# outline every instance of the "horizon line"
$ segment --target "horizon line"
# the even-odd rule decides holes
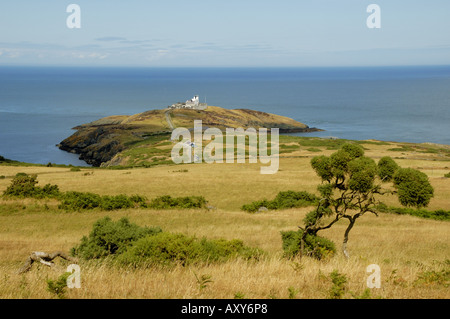
[[[251,69],[260,69],[264,68],[269,69],[305,68],[369,68],[408,67],[450,67],[450,64],[408,64],[364,65],[322,65],[302,66],[298,65],[286,66],[265,65],[259,66],[245,66],[241,65],[229,66],[195,66],[191,65],[187,66],[149,66],[127,65],[52,65],[20,64],[14,65],[0,64],[0,67],[40,68],[40,67],[44,68],[116,68],[153,69],[157,68],[164,69],[177,69],[183,68],[190,69],[194,68],[199,69],[244,69],[242,68]]]

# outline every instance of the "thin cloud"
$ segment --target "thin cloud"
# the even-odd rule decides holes
[[[128,39],[123,37],[122,37],[108,36],[110,37],[102,37],[94,39],[95,41],[106,42],[124,41],[128,41]]]

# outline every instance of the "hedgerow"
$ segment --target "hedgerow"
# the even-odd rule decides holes
[[[270,210],[286,209],[291,208],[306,207],[316,205],[320,199],[318,197],[305,191],[296,192],[294,191],[283,191],[278,193],[276,197],[272,200],[262,199],[264,200],[255,201],[249,204],[246,204],[241,207],[242,210],[252,213],[256,212],[259,208],[264,207]]]
[[[200,208],[205,207],[207,202],[205,198],[200,196],[172,197],[168,195],[157,197],[149,201],[146,197],[139,195],[133,195],[129,196],[124,194],[114,195],[101,195],[89,192],[80,192],[74,191],[60,192],[58,186],[48,184],[42,187],[36,185],[37,183],[37,175],[30,175],[23,173],[18,173],[12,181],[10,186],[4,191],[3,195],[7,197],[30,198],[52,198],[60,200],[59,209],[70,211],[77,211],[97,209],[106,211],[134,208],[169,209],[177,209]]]

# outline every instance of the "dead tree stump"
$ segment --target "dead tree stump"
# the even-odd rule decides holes
[[[38,252],[32,252],[30,256],[27,259],[24,265],[18,270],[18,274],[21,274],[26,272],[30,270],[34,262],[39,262],[47,266],[52,267],[54,266],[53,260],[57,257],[58,257],[77,263],[79,259],[69,256],[63,252],[59,251],[57,251],[52,253]]]

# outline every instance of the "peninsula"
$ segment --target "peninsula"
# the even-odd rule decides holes
[[[203,109],[170,106],[165,109],[152,110],[133,115],[110,116],[85,124],[74,127],[75,133],[58,144],[59,149],[81,155],[80,159],[94,166],[104,166],[131,165],[137,162],[153,164],[168,162],[170,159],[169,150],[171,146],[170,135],[173,129],[177,127],[183,127],[190,128],[194,126],[194,120],[202,120],[205,129],[209,127],[215,127],[223,130],[227,128],[279,128],[280,133],[307,132],[318,131],[321,129],[313,128],[287,117],[248,109],[236,109],[232,110],[214,106],[208,106]]]

